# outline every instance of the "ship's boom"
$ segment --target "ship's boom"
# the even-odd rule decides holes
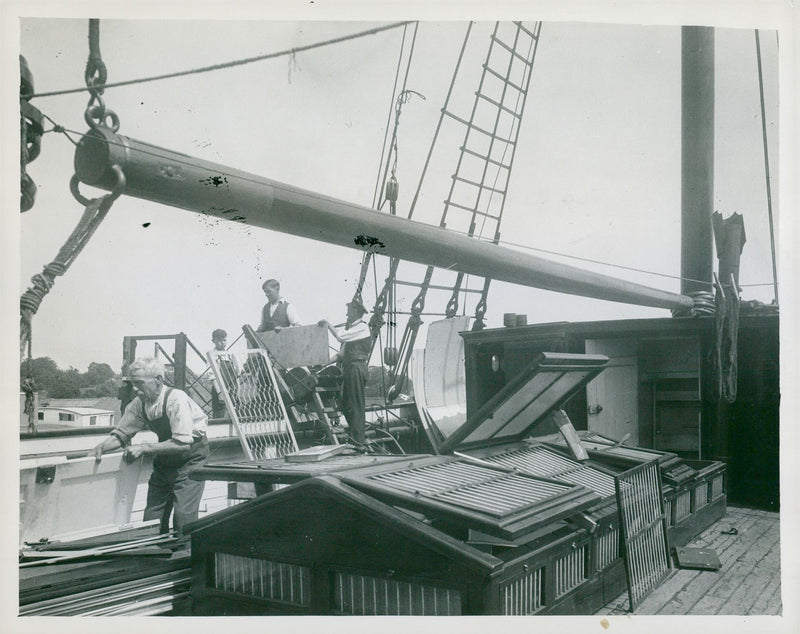
[[[466,236],[449,230],[381,212],[135,140],[112,132],[104,127],[87,132],[77,147],[75,157],[75,172],[82,183],[112,190],[117,180],[111,167],[119,164],[127,179],[124,194],[207,215],[355,249],[373,248],[377,253],[423,264],[535,288],[611,301],[670,309],[692,308],[693,301],[690,297],[644,286],[552,261]]]

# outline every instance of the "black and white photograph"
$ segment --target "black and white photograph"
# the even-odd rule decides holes
[[[5,444],[4,632],[198,629],[374,631],[447,630],[702,631],[796,632],[797,534],[796,238],[797,10],[790,1],[744,2],[514,3],[264,3],[3,3],[4,66],[3,404],[20,428]],[[77,616],[117,616],[111,621],[66,619]]]

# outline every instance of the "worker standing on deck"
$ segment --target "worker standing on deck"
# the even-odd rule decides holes
[[[143,520],[161,519],[161,533],[169,531],[169,516],[174,506],[174,529],[179,532],[188,523],[196,519],[205,482],[192,480],[188,476],[189,471],[203,461],[209,454],[206,432],[207,417],[200,407],[184,391],[164,386],[165,367],[155,358],[135,360],[130,366],[128,374],[137,396],[126,409],[118,424],[104,441],[95,447],[93,455],[99,461],[103,453],[126,446],[125,459],[131,462],[144,455],[154,455],[152,474],[149,481],[146,507]],[[158,437],[158,443],[131,445],[131,439],[138,431],[153,431]]]
[[[322,320],[317,324],[327,328],[342,345],[334,360],[342,363],[343,375],[342,410],[347,421],[352,439],[357,446],[365,444],[365,387],[368,377],[368,361],[372,347],[372,336],[368,325],[362,318],[368,312],[360,301],[354,300],[347,304],[347,321],[343,328],[336,328],[326,320]]]
[[[228,393],[231,398],[235,398],[236,394],[236,378],[238,374],[233,356],[225,353],[227,349],[227,332],[223,329],[215,329],[212,333],[212,342],[214,346],[213,352],[218,353],[217,360],[218,367],[221,374],[223,382]],[[211,400],[212,404],[212,417],[216,419],[224,417],[227,412],[226,406],[224,401],[221,397],[221,388],[216,377],[212,372],[211,376],[212,380]]]
[[[282,328],[301,325],[297,313],[292,305],[280,296],[280,283],[274,279],[268,279],[262,286],[263,291],[267,297],[268,301],[263,307],[261,321],[258,332],[271,331],[279,332]]]

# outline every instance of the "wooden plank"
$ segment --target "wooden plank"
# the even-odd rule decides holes
[[[667,613],[682,614],[683,602],[680,597],[684,593],[690,592],[692,587],[701,577],[701,571],[685,570],[678,570],[649,597],[647,597],[637,609],[636,614],[658,614]],[[721,522],[710,527],[692,543],[716,549],[724,564],[731,561],[730,549],[735,546],[737,540],[736,536],[721,534],[722,526],[727,526],[727,522]],[[736,520],[740,530],[748,530],[756,520],[749,517],[746,525]],[[703,583],[712,584],[715,577],[702,576]],[[741,552],[736,550],[736,556]]]
[[[782,615],[782,601],[781,594],[778,590],[778,592],[773,593],[772,599],[771,597],[764,607],[762,614],[773,615]]]
[[[764,571],[775,568],[776,563],[779,567],[779,560],[769,560],[770,553],[779,542],[779,535],[770,531],[763,541],[765,550],[760,548],[748,551],[742,559],[742,563],[750,563],[757,554],[762,554],[761,558],[755,561],[750,569],[744,570],[733,578],[731,584],[733,591],[718,613],[725,614],[746,614],[752,605],[756,594],[763,587],[764,579]]]
[[[723,607],[734,592],[742,585],[749,582],[747,577],[751,576],[756,562],[752,562],[750,553],[764,549],[759,559],[775,544],[773,540],[767,540],[767,544],[762,546],[771,527],[770,523],[763,521],[757,521],[753,529],[746,533],[750,539],[741,541],[736,550],[740,553],[730,566],[726,566],[727,570],[726,574],[717,579],[703,594],[695,593],[696,601],[691,605],[687,604],[687,609],[691,609],[691,614],[720,614]],[[728,606],[735,614],[739,613],[734,606]],[[778,539],[777,534],[774,539]]]
[[[759,565],[760,570],[758,575],[762,582],[763,588],[760,593],[758,587],[741,601],[743,609],[747,606],[744,613],[749,614],[772,614],[765,611],[766,607],[776,595],[780,600],[781,590],[780,561],[780,551],[779,544],[776,544],[767,556]],[[769,577],[769,581],[763,585],[763,580]]]
[[[315,325],[282,328],[279,332],[272,331],[256,333],[260,340],[273,355],[276,362],[285,368],[292,368],[300,366],[312,366],[327,365],[330,361],[330,352],[328,330]]]
[[[701,603],[709,603],[708,596],[711,591],[725,582],[737,569],[737,560],[746,552],[751,540],[741,540],[742,535],[747,535],[754,539],[759,538],[765,534],[768,527],[756,520],[751,527],[742,526],[737,536],[723,536],[729,538],[729,545],[719,553],[724,573],[700,573],[687,588],[676,594],[665,607],[658,611],[658,614],[713,614],[717,612],[697,611],[706,609]]]
[[[741,574],[744,569],[759,580],[747,596],[753,600],[743,599],[744,606],[751,614],[779,614],[781,609],[779,546],[776,539],[773,544],[770,536],[779,534],[779,517],[777,513],[729,507],[726,516],[708,528],[691,542],[692,546],[714,548],[720,557],[723,567],[720,572],[706,572],[691,570],[677,570],[649,596],[645,598],[637,609],[635,614],[696,614],[702,607],[696,607],[709,591],[732,575]],[[627,597],[623,594],[605,606],[598,614],[625,614],[627,606]],[[752,554],[755,544],[760,544],[767,550],[763,557]],[[721,533],[735,527],[738,531],[736,535]],[[728,595],[716,607],[722,610]]]

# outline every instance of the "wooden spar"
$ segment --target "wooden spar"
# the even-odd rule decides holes
[[[110,166],[118,164],[126,176],[125,193],[131,196],[233,221],[355,249],[373,248],[379,254],[510,283],[610,301],[671,309],[692,308],[692,298],[602,275],[488,243],[450,231],[346,202],[118,135],[106,128],[97,128],[88,132],[79,143],[75,155],[75,173],[82,183],[110,190],[117,183]]]

